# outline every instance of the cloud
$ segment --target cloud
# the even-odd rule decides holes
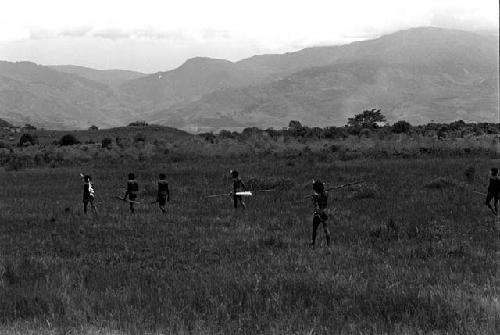
[[[61,30],[58,35],[64,37],[80,37],[87,36],[87,34],[93,29],[89,26],[81,26],[79,27],[72,27],[66,28]]]
[[[230,31],[229,30],[215,29],[211,28],[201,29],[201,35],[203,39],[208,40],[227,40],[232,38],[233,37]]]
[[[100,29],[92,31],[91,35],[92,37],[96,37],[114,40],[119,39],[123,39],[130,38],[131,36],[130,32],[125,31],[120,29],[109,28],[107,29]]]
[[[30,28],[29,31],[29,38],[32,39],[44,39],[48,38],[57,37],[57,33],[54,32],[47,29],[41,28]]]
[[[430,24],[433,26],[468,30],[491,29],[498,28],[498,2],[490,1],[481,6],[473,7],[466,4],[444,5],[436,5],[433,10],[430,19]]]

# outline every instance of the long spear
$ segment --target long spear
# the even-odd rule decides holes
[[[218,194],[206,196],[206,198],[220,197],[223,196],[230,196],[234,194],[231,192],[232,193]],[[241,192],[236,192],[235,195],[246,196],[252,196],[252,192],[250,191],[243,191]]]
[[[353,185],[359,184],[365,182],[363,181],[355,181],[350,183],[339,185],[326,189],[325,191],[330,191],[339,189],[347,187]],[[309,195],[305,197],[305,199],[313,197],[313,195]]]
[[[115,196],[114,198],[121,200],[125,202],[133,203],[138,204],[140,204],[140,202],[132,200],[125,198],[125,199],[119,196]]]

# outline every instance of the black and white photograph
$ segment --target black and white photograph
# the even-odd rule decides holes
[[[0,5],[0,335],[236,335],[500,335],[500,181],[499,2],[495,0],[255,0],[251,1],[219,0],[1,0]]]

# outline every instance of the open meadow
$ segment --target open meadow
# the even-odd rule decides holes
[[[125,158],[119,162],[91,161],[82,167],[60,166],[1,172],[0,213],[0,334],[144,334],[388,334],[500,334],[500,225],[483,204],[484,197],[471,191],[484,192],[488,169],[499,164],[494,154],[443,158],[436,157],[339,160],[330,155],[306,151],[293,154],[251,154],[235,156],[193,156],[174,159],[137,161]],[[329,209],[332,246],[330,251],[326,248],[322,228],[318,230],[318,247],[309,249],[312,226],[312,203],[303,197],[311,193],[312,178],[320,178],[330,186],[363,179],[365,184],[330,192]],[[275,192],[259,192],[247,200],[247,210],[233,210],[230,197],[205,199],[205,195],[230,192],[229,169],[236,169],[253,190],[275,188]],[[80,170],[93,176],[99,216],[84,216],[82,206],[82,183],[78,176]],[[130,215],[126,203],[112,198],[123,195],[127,172],[135,172],[142,192],[136,215]],[[157,173],[166,172],[172,195],[167,214],[163,216],[154,202]]]

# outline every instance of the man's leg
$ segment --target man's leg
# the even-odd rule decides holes
[[[166,203],[166,197],[165,199],[163,198],[159,198],[159,207],[163,214],[167,213],[166,212],[166,207],[165,209]]]
[[[87,210],[88,202],[84,200],[83,202],[84,206],[84,214],[87,214]]]
[[[314,247],[315,245],[316,235],[317,229],[320,223],[320,218],[315,214],[313,217],[313,224],[312,239],[311,246]]]
[[[494,204],[495,214],[498,215],[498,203],[499,199],[497,195],[495,195],[494,198]]]
[[[330,246],[330,233],[328,227],[328,223],[327,219],[324,219],[323,222],[323,229],[326,237],[327,245],[328,246]]]
[[[238,197],[235,195],[233,198],[233,203],[235,210],[238,206]]]
[[[492,193],[490,192],[488,192],[485,202],[485,205],[491,210],[494,215],[497,215],[497,210],[494,209],[491,205],[491,201],[494,197]]]
[[[96,215],[98,214],[97,209],[94,203],[94,199],[93,198],[90,202],[92,210],[93,210]]]

